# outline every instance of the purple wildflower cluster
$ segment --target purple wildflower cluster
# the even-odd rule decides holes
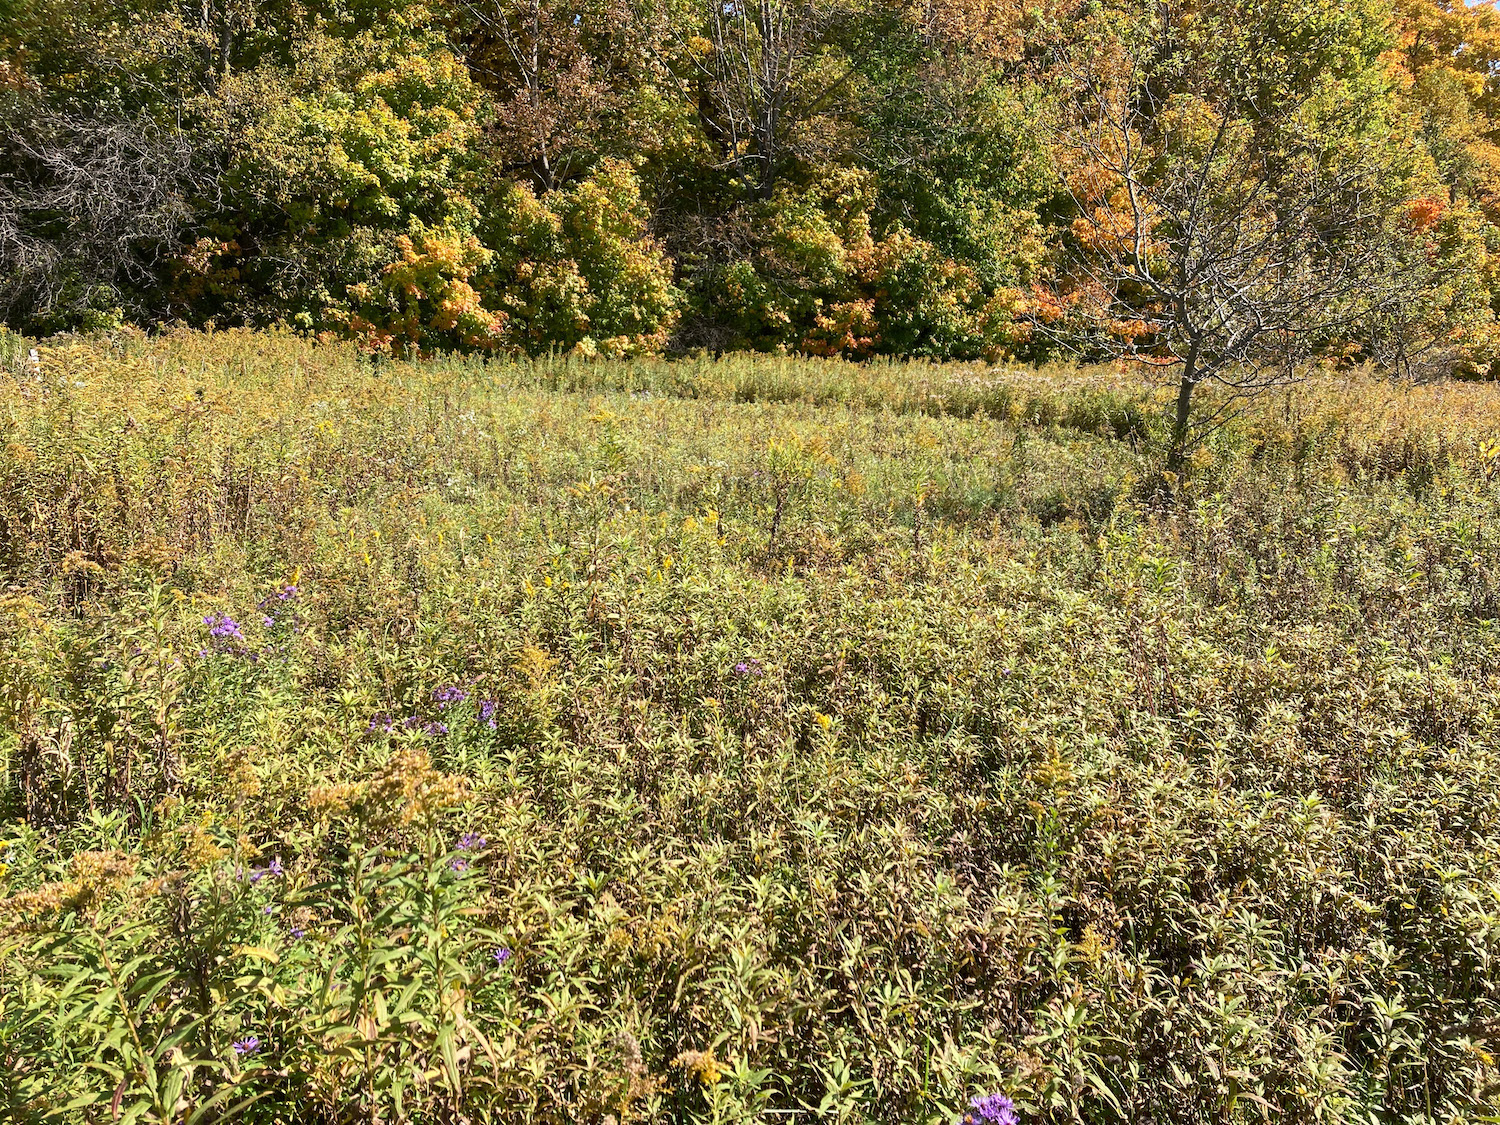
[[[279,645],[269,644],[258,650],[249,645],[238,622],[227,613],[217,612],[203,616],[202,623],[209,628],[210,646],[197,651],[199,656],[222,655],[243,656],[256,663],[262,657],[285,653],[287,646],[284,642]],[[297,596],[299,591],[295,585],[287,584],[258,601],[260,627],[268,630],[285,625],[290,621],[292,634],[302,633],[301,621],[290,604]],[[284,616],[290,611],[291,618]]]
[[[436,689],[433,693],[433,698],[438,704],[440,710],[445,710],[469,699],[471,693],[460,685],[449,685]],[[480,699],[475,701],[479,720],[493,730],[498,727],[495,717],[498,707],[498,701],[487,699]]]
[[[496,949],[493,955],[498,967],[504,967],[508,961],[512,958],[512,952],[509,948],[501,947]]]
[[[271,629],[290,624],[290,632],[299,636],[302,632],[302,622],[294,604],[300,589],[295,585],[289,583],[281,586],[261,599],[257,606],[262,612],[261,623],[264,628]],[[284,652],[287,645],[283,644],[275,650]]]
[[[467,832],[457,841],[457,848],[462,851],[474,851],[484,848],[488,842],[485,838],[473,832]],[[449,863],[449,867],[454,871],[460,873],[468,870],[470,866],[469,860],[463,856],[455,856]]]
[[[961,1120],[960,1125],[1018,1125],[1019,1118],[1013,1102],[1008,1096],[1000,1093],[994,1093],[988,1095],[975,1097],[970,1100],[970,1107]]]
[[[279,878],[285,874],[284,868],[279,857],[275,857],[266,867],[252,869],[248,876],[250,883],[257,883],[266,878]]]
[[[208,627],[210,640],[209,646],[198,650],[198,657],[206,657],[210,655],[237,655],[244,654],[255,655],[247,647],[240,625],[227,613],[211,613],[202,618],[202,624]]]
[[[383,712],[377,714],[369,720],[368,733],[391,733],[398,730],[418,730],[432,738],[450,733],[447,722],[418,715],[397,718]],[[436,688],[431,694],[440,712],[449,711],[470,700],[472,685],[468,688],[457,683]],[[475,704],[479,721],[493,730],[498,728],[496,717],[498,709],[498,700],[478,699]]]
[[[732,667],[735,675],[760,677],[764,675],[764,669],[760,661],[755,659],[746,659],[738,662]]]
[[[222,613],[207,614],[203,619],[203,624],[210,627],[210,636],[216,638],[225,638],[243,642],[244,638],[239,626],[229,615]]]
[[[447,734],[449,729],[446,723],[436,720],[431,720],[415,715],[398,720],[382,712],[371,718],[368,727],[368,733],[391,733],[397,730],[415,730],[432,737]]]

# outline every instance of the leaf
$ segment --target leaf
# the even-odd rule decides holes
[[[250,946],[243,945],[232,948],[231,955],[237,957],[244,957],[254,960],[266,961],[275,964],[280,964],[280,956],[273,950],[263,946]]]
[[[212,1112],[240,1090],[238,1085],[229,1085],[218,1091],[202,1104],[195,1107],[185,1120],[183,1125],[194,1125],[203,1120],[215,1122],[233,1119],[250,1106],[270,1094],[271,1090],[261,1090],[244,1099],[220,1113]]]
[[[454,1037],[454,1029],[450,1026],[441,1029],[438,1035],[437,1043],[444,1065],[450,1089],[456,1092],[461,1088],[461,1079],[458,1061],[456,1055]]]

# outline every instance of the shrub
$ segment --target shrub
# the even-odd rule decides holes
[[[556,348],[621,355],[661,350],[677,319],[680,297],[671,280],[672,265],[647,232],[638,180],[625,164],[606,159],[590,178],[565,191],[552,192],[539,200],[527,185],[507,185],[489,204],[482,234],[497,256],[485,283],[496,308],[509,318],[508,339],[532,354]]]
[[[346,315],[347,330],[375,350],[430,352],[437,350],[492,351],[504,345],[506,316],[486,309],[471,280],[494,256],[474,238],[449,231],[419,233],[420,248],[405,234],[395,240],[400,259],[385,268],[378,287],[363,283],[349,287],[356,311]]]

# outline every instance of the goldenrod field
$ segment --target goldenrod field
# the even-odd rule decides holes
[[[1355,372],[1323,374],[1245,405],[1178,480],[1161,475],[1161,394],[1130,372],[780,360],[379,362],[286,335],[237,333],[45,343],[0,338],[0,705],[4,811],[0,917],[0,1117],[21,1122],[812,1122],[951,1123],[977,1095],[1007,1094],[1025,1123],[1480,1122],[1496,1117],[1500,928],[1500,389],[1492,384],[1399,385]]]

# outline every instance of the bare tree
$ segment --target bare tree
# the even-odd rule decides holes
[[[495,123],[496,152],[506,171],[527,170],[537,191],[553,190],[587,164],[582,158],[593,154],[601,122],[617,101],[609,80],[608,65],[593,57],[583,39],[581,13],[562,11],[542,0],[462,0],[462,9],[473,28],[466,61],[479,82],[500,94]]]
[[[194,212],[188,199],[208,186],[195,160],[194,148],[183,133],[146,119],[64,113],[23,95],[7,97],[0,118],[0,318],[14,323],[67,316],[87,307],[97,291],[146,282],[162,258],[174,251]]]
[[[853,8],[843,0],[701,0],[704,36],[688,36],[673,28],[680,56],[689,60],[701,124],[724,155],[724,165],[734,170],[759,198],[770,198],[788,160],[801,154],[811,138],[799,135],[814,118],[823,113],[848,86],[856,71],[835,47],[833,37]]]
[[[1178,375],[1167,467],[1179,471],[1189,450],[1219,423],[1238,397],[1287,380],[1317,352],[1388,320],[1416,279],[1398,246],[1407,204],[1387,153],[1363,135],[1353,117],[1363,110],[1330,98],[1328,83],[1278,91],[1274,104],[1252,91],[1228,89],[1183,61],[1170,19],[1157,19],[1150,36],[1132,43],[1091,43],[1059,58],[1063,111],[1056,138],[1067,188],[1075,207],[1073,300],[1097,331],[1093,342],[1108,352],[1171,367]],[[1194,390],[1209,380],[1229,390],[1219,410],[1194,418]]]

